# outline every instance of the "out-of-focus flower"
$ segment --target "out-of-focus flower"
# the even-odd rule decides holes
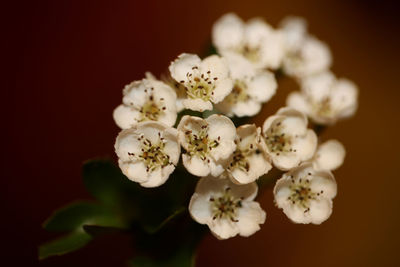
[[[254,18],[245,23],[235,14],[229,13],[223,16],[215,22],[212,31],[212,40],[214,45],[219,53],[225,57],[226,52],[239,54],[251,62],[256,68],[261,69],[267,68],[276,69],[280,67],[285,52],[284,45],[284,38],[281,32],[274,29],[263,20],[259,18]]]
[[[131,180],[140,183],[141,186],[148,187],[156,187],[162,185],[168,178],[170,174],[174,171],[175,167],[179,160],[180,152],[180,146],[177,137],[177,133],[176,129],[169,127],[162,123],[149,121],[150,122],[142,122],[135,125],[129,129],[122,130],[117,137],[115,145],[115,151],[119,158],[118,163],[123,173]]]
[[[317,145],[317,137],[314,131],[306,128],[308,123],[307,118],[303,113],[291,108],[286,107],[280,109],[275,115],[271,116],[264,122],[263,129],[263,133],[265,140],[268,154],[271,156],[273,163],[276,167],[282,170],[288,170],[298,165],[303,161],[307,161],[314,155]]]
[[[239,117],[256,115],[261,109],[263,103],[267,102],[275,93],[277,88],[277,83],[273,74],[267,70],[257,71],[250,62],[241,56],[233,53],[226,53],[225,57],[228,63],[231,77],[234,83],[232,92],[221,102],[216,107],[230,117],[234,115]]]
[[[225,161],[229,158],[236,148],[236,144],[234,142],[236,135],[236,129],[232,121],[225,116],[213,114],[206,119],[187,115],[182,118],[177,128],[179,140],[185,151],[182,155],[183,164],[190,173],[197,176],[206,176],[210,174],[214,176],[219,176],[224,170]]]
[[[332,73],[327,71],[316,75],[310,76],[302,80],[301,87],[301,92],[294,92],[289,95],[287,99],[287,105],[297,109],[305,113],[315,122],[319,124],[326,125],[333,124],[339,120],[350,117],[356,112],[358,105],[358,89],[354,83],[346,79],[336,79]]]
[[[256,183],[252,183],[245,185],[237,185],[233,183],[228,179],[219,179],[211,177],[204,177],[199,180],[195,192],[190,200],[189,209],[191,215],[194,220],[201,224],[207,224],[214,236],[220,239],[225,239],[239,235],[247,237],[253,234],[260,229],[260,224],[264,223],[266,218],[266,214],[257,202],[253,201],[257,194],[258,188]]]
[[[235,142],[237,146],[236,151],[234,152],[232,160],[228,166],[227,171],[230,175],[230,177],[234,183],[241,184],[247,184],[253,182],[258,178],[268,172],[272,167],[270,158],[266,151],[266,147],[261,135],[261,128],[257,127],[253,124],[246,124],[237,128],[237,136]]]
[[[284,211],[287,217],[295,223],[299,223],[308,224],[308,223],[319,224],[323,222],[329,218],[332,212],[332,200],[336,195],[337,189],[337,185],[333,175],[328,171],[317,171],[313,168],[311,163],[306,163],[293,169],[289,172],[284,174],[277,182],[274,189],[275,204]]]
[[[233,83],[229,76],[229,70],[227,64],[224,59],[216,55],[213,55],[201,60],[197,55],[184,53],[178,56],[178,58],[170,64],[169,69],[172,78],[185,87],[186,96],[183,101],[183,105],[185,108],[197,111],[212,110],[212,103],[217,103],[221,101],[231,92]]]
[[[297,17],[286,17],[279,26],[284,36],[285,44],[285,55],[283,59],[283,71],[288,75],[301,78],[327,70],[332,65],[332,57],[328,46],[323,42],[311,35],[307,34],[307,25],[304,19]]]
[[[325,170],[332,171],[337,169],[343,164],[346,153],[345,146],[344,148],[343,144],[336,140],[329,140],[319,145],[312,161],[314,169],[319,170]]]
[[[114,110],[113,116],[116,123],[121,129],[127,129],[140,122],[147,121],[158,121],[170,126],[174,125],[177,117],[176,102],[176,95],[172,88],[164,83],[155,79],[141,79],[143,80],[133,82],[128,85],[126,85],[123,91],[123,103]]]

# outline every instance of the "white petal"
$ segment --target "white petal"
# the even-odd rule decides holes
[[[224,159],[228,158],[233,152],[236,148],[234,142],[236,135],[236,129],[233,123],[230,119],[225,116],[221,115],[214,114],[209,116],[206,120],[209,125],[208,131],[209,139],[214,140],[218,140],[219,144],[215,149],[214,147],[210,153],[215,160]]]
[[[300,162],[300,158],[293,152],[290,152],[286,153],[280,153],[279,156],[278,156],[274,154],[271,155],[273,162],[274,166],[281,170],[289,170],[297,166]]]
[[[248,45],[253,48],[257,47],[266,40],[263,38],[265,38],[269,36],[273,30],[271,26],[266,23],[263,19],[257,18],[253,18],[248,21],[245,30],[245,38],[247,45]]]
[[[277,85],[276,79],[272,73],[267,71],[263,71],[256,75],[248,84],[248,89],[247,93],[254,99],[259,102],[263,103],[269,100],[276,93]]]
[[[271,31],[265,39],[261,48],[260,55],[262,63],[259,67],[267,67],[273,69],[279,68],[282,62],[285,52],[284,37],[282,33],[278,31]]]
[[[297,223],[307,224],[311,222],[312,220],[312,218],[310,217],[308,212],[304,213],[304,208],[302,208],[297,205],[292,205],[286,204],[282,209],[285,214],[292,222]]]
[[[306,77],[306,78],[302,79],[301,86],[302,91],[309,97],[314,101],[318,102],[323,100],[330,96],[332,87],[335,81],[335,77],[333,73],[329,71],[325,71],[320,73]]]
[[[188,171],[190,173],[196,176],[200,176],[201,177],[206,176],[210,174],[210,168],[206,161],[204,161],[197,156],[193,156],[191,157],[186,154],[182,154],[182,158],[183,164]]]
[[[218,103],[222,101],[226,96],[230,94],[233,88],[233,81],[229,78],[225,78],[227,79],[218,80],[216,83],[216,85],[213,91],[214,94],[211,97],[211,101],[214,103]]]
[[[195,192],[202,195],[212,195],[217,193],[222,192],[227,188],[225,187],[229,187],[230,183],[228,179],[218,179],[214,177],[208,176],[209,177],[204,177],[199,180],[196,186]]]
[[[215,55],[211,55],[202,60],[201,65],[200,63],[199,69],[200,73],[205,74],[206,74],[209,70],[212,77],[218,77],[218,79],[225,79],[229,74],[229,70],[228,65],[225,59],[226,58],[222,58],[219,56]]]
[[[289,17],[285,17],[280,23],[279,26],[283,32],[285,36],[285,44],[286,48],[290,51],[295,51],[293,50],[299,49],[302,44],[307,33],[307,23],[305,19],[300,17],[288,16]]]
[[[285,107],[278,110],[277,115],[285,116],[285,117],[282,121],[282,128],[284,128],[284,132],[293,135],[302,135],[306,133],[308,121],[306,115],[292,108],[286,107]]]
[[[186,82],[187,80],[187,76],[186,76],[188,72],[191,73],[193,67],[201,65],[200,64],[201,60],[197,55],[193,54],[190,54],[184,53],[180,55],[179,55],[177,59],[170,64],[169,69],[171,75],[178,83],[182,81]]]
[[[144,163],[140,161],[131,163],[124,163],[121,161],[119,161],[119,165],[123,174],[129,178],[131,180],[135,182],[141,183],[146,181],[150,178],[148,178],[148,174],[146,170],[146,167]]]
[[[235,104],[231,105],[231,110],[233,114],[239,117],[249,116],[253,116],[259,113],[262,107],[262,106],[259,102],[252,99],[250,99],[246,101],[240,101]]]
[[[212,103],[209,101],[205,101],[201,99],[197,98],[198,99],[192,99],[188,98],[183,100],[183,106],[187,109],[189,109],[202,112],[206,110],[212,110],[213,108]]]
[[[206,224],[211,220],[213,216],[208,194],[203,195],[195,192],[191,198],[189,205],[189,211],[192,218],[196,221],[201,224]]]
[[[331,99],[331,103],[333,108],[341,111],[345,111],[349,110],[352,112],[346,112],[345,114],[341,113],[342,117],[348,117],[353,115],[356,110],[357,106],[358,89],[354,83],[346,79],[339,79],[336,83],[332,89]]]
[[[288,204],[288,198],[292,193],[290,186],[291,183],[286,174],[284,174],[276,183],[273,191],[274,193],[274,197],[276,205],[280,208],[282,208],[286,205]]]
[[[305,76],[314,74],[328,69],[332,63],[332,59],[330,51],[327,45],[321,41],[317,39],[312,37],[308,37],[303,44],[302,52],[302,56],[304,59],[303,65],[299,72],[300,76]]]
[[[301,161],[305,161],[311,159],[316,151],[318,139],[317,136],[313,130],[309,129],[308,129],[305,136],[300,138],[295,138],[293,143],[292,145],[292,149],[296,150],[296,154],[297,154]]]
[[[131,128],[134,124],[138,123],[138,121],[140,118],[140,112],[130,107],[124,105],[120,105],[114,110],[113,114],[113,118],[114,118],[116,124],[122,129],[127,129]]]
[[[321,198],[321,199],[313,201],[310,204],[310,208],[309,215],[311,219],[311,223],[316,224],[320,224],[329,218],[332,212],[332,201],[329,199]]]
[[[312,191],[316,192],[320,192],[322,197],[329,199],[331,199],[335,197],[337,193],[337,184],[334,177],[333,176],[330,172],[326,171],[317,171],[312,175],[310,183],[310,187]]]
[[[230,220],[224,219],[217,219],[219,220],[214,220],[209,223],[209,227],[214,236],[215,236],[219,239],[226,239],[234,236],[238,234],[239,231],[237,226],[236,223],[235,223]]]
[[[236,198],[242,198],[247,201],[251,201],[252,200],[256,197],[258,191],[258,187],[256,183],[255,182],[246,184],[244,185],[237,185],[228,180],[226,181],[229,181],[229,185],[232,195]]]
[[[133,106],[139,109],[146,103],[147,99],[147,93],[144,91],[149,87],[148,80],[144,79],[139,81],[135,81],[125,86],[123,90],[123,100],[122,100],[124,104],[129,106]]]
[[[130,129],[126,129],[121,131],[118,135],[116,139],[115,147],[115,151],[119,158],[123,161],[129,161],[131,157],[130,157],[128,153],[132,153],[137,154],[141,153],[141,142],[136,139],[140,136],[136,133],[136,128],[132,128]]]
[[[346,152],[344,147],[339,141],[335,140],[329,140],[319,146],[314,160],[314,165],[316,169],[332,170],[336,169],[342,165],[345,157]]]
[[[238,211],[237,220],[238,218],[237,226],[239,229],[239,235],[247,237],[260,230],[260,224],[264,223],[266,218],[266,214],[257,202],[253,202],[242,201],[242,207]]]
[[[234,13],[228,13],[223,16],[217,20],[213,26],[212,31],[212,40],[214,45],[219,49],[224,49],[238,47],[241,43],[243,38],[244,24],[242,20]]]
[[[214,160],[210,160],[209,165],[208,163],[210,170],[210,174],[215,177],[217,177],[221,175],[225,170],[225,166],[226,166],[223,161],[215,162]]]
[[[286,100],[286,104],[290,107],[298,110],[306,114],[309,114],[311,111],[310,103],[307,101],[303,94],[302,94],[298,92],[293,92],[289,94]]]
[[[230,72],[230,76],[235,80],[243,80],[241,79],[252,77],[256,75],[255,70],[251,62],[250,62],[244,57],[240,54],[230,52],[226,52],[225,54],[224,52],[224,57],[227,61]]]

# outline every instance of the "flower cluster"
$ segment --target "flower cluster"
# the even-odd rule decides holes
[[[308,126],[308,117],[316,124],[329,125],[354,114],[357,108],[357,87],[347,79],[337,79],[329,70],[332,61],[330,51],[324,43],[308,33],[304,19],[293,17],[285,18],[276,29],[258,17],[245,22],[236,15],[231,13],[223,16],[213,25],[212,40],[218,54],[201,58],[195,54],[181,53],[168,67],[169,72],[160,79],[146,72],[146,78],[131,83],[124,88],[122,104],[114,110],[115,123],[122,129],[116,140],[115,149],[121,170],[128,178],[144,187],[157,187],[166,182],[173,172],[181,156],[183,166],[192,175],[200,178],[189,205],[189,211],[193,219],[202,224],[206,224],[217,238],[224,239],[237,235],[248,236],[258,231],[266,218],[266,213],[255,200],[258,190],[257,181],[261,179],[276,179],[268,176],[273,166],[281,171],[281,178],[277,180],[274,190],[275,202],[292,222],[320,224],[332,214],[332,199],[336,196],[337,186],[331,171],[337,169],[343,162],[345,154],[344,145],[333,139],[319,145],[317,133]],[[238,117],[254,116],[260,112],[263,104],[269,101],[276,93],[278,84],[274,74],[277,70],[299,82],[302,91],[291,93],[287,99],[287,105],[265,119],[261,128],[253,124],[246,124],[236,127],[233,121]],[[185,115],[180,112],[190,109],[193,115]]]

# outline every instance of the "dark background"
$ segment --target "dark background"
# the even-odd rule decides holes
[[[2,23],[5,28],[2,37],[4,75],[2,92],[3,126],[1,197],[3,216],[1,222],[2,266],[31,266],[37,264],[37,246],[53,237],[39,226],[54,209],[75,199],[89,199],[80,179],[80,170],[83,160],[98,156],[114,157],[113,146],[118,130],[112,119],[112,111],[121,102],[121,88],[132,80],[141,79],[147,70],[159,75],[177,55],[183,52],[202,53],[207,46],[213,22],[225,12],[233,11],[245,19],[261,15],[274,26],[286,15],[292,14],[307,17],[311,32],[330,45],[334,58],[333,71],[339,76],[345,76],[355,81],[360,89],[360,107],[356,116],[350,120],[341,122],[322,136],[323,140],[334,137],[343,142],[348,152],[345,164],[335,173],[340,191],[334,202],[334,212],[331,218],[320,226],[292,224],[273,204],[271,190],[267,190],[260,198],[261,205],[267,212],[267,220],[261,231],[249,238],[234,238],[227,241],[218,241],[210,235],[202,242],[197,259],[199,266],[295,266],[399,266],[398,251],[400,214],[399,203],[400,176],[399,171],[399,96],[399,7],[392,1],[322,1],[318,0],[296,1],[233,1],[170,1],[14,1],[12,6],[8,4],[3,9]],[[84,249],[67,256],[42,261],[41,266],[120,266],[128,256],[134,256],[129,248],[130,240],[122,236],[106,236],[92,243]],[[258,125],[284,103],[285,95],[298,87],[292,80],[281,81],[278,93],[255,120]]]

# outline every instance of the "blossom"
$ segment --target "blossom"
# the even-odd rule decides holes
[[[283,210],[287,217],[295,223],[301,223],[306,224],[311,223],[316,224],[320,224],[329,218],[332,212],[332,200],[336,195],[337,189],[337,185],[333,175],[328,171],[318,171],[313,168],[311,163],[305,163],[285,174],[278,180],[274,188],[274,196],[276,205]]]
[[[276,167],[282,170],[288,170],[296,166],[303,161],[309,160],[314,155],[317,145],[317,137],[314,131],[306,128],[308,123],[307,118],[303,113],[291,108],[286,107],[280,109],[275,115],[271,116],[264,122],[263,129],[263,133],[265,140],[268,154],[271,156],[273,163]]]
[[[262,104],[266,102],[275,94],[277,87],[277,83],[273,74],[267,70],[257,71],[250,62],[241,56],[233,53],[226,53],[225,57],[227,61],[234,84],[232,91],[225,99],[215,107],[229,116],[235,115],[239,117],[256,115],[261,110]]]
[[[178,142],[176,129],[167,126],[159,122],[148,121],[139,123],[128,129],[122,130],[116,139],[115,148],[116,153],[119,159],[118,162],[123,173],[131,180],[139,183],[144,187],[156,187],[161,185],[167,180],[169,176],[174,170],[176,165],[179,160],[180,152],[180,146]]]
[[[256,68],[261,69],[267,68],[276,69],[280,67],[284,54],[284,41],[282,33],[274,29],[263,20],[259,18],[254,18],[245,23],[234,13],[228,13],[217,20],[213,26],[212,33],[212,40],[214,45],[219,53],[224,56],[228,52],[235,53],[242,56],[251,62]]]
[[[327,170],[332,171],[337,169],[343,164],[346,152],[344,146],[339,141],[331,139],[319,145],[312,161],[314,169],[319,170]]]
[[[183,53],[174,61],[170,64],[169,69],[171,77],[177,82],[181,84],[185,87],[186,96],[183,101],[183,105],[185,108],[197,111],[212,110],[212,103],[217,103],[223,100],[232,90],[232,81],[229,76],[229,69],[224,59],[216,55],[210,56],[202,60],[196,55]]]
[[[125,86],[123,93],[123,103],[114,110],[113,116],[116,123],[121,129],[127,129],[140,122],[147,121],[158,121],[170,126],[174,125],[177,117],[177,113],[175,104],[176,100],[176,95],[172,88],[164,83],[153,78],[154,79],[143,79],[139,81],[135,81]]]
[[[190,173],[197,176],[206,176],[210,174],[214,176],[219,176],[224,170],[225,161],[229,158],[236,148],[234,141],[236,136],[236,129],[232,121],[228,118],[222,115],[213,114],[206,119],[185,115],[181,120],[177,128],[180,143],[185,151],[182,155],[183,164]]]
[[[346,79],[336,79],[334,75],[328,71],[302,79],[301,88],[301,92],[294,92],[289,95],[287,99],[287,105],[297,109],[305,113],[316,123],[324,125],[329,125],[333,124],[339,120],[350,117],[356,112],[358,105],[358,89],[354,83]]]
[[[332,60],[331,52],[326,44],[315,37],[307,33],[307,25],[304,19],[296,17],[288,17],[282,21],[280,28],[284,36],[286,52],[283,61],[283,71],[288,75],[301,78],[327,70],[331,66]]]
[[[247,237],[253,234],[260,229],[259,225],[264,223],[266,218],[266,214],[257,202],[253,201],[257,194],[258,188],[256,183],[251,183],[244,185],[237,185],[233,183],[228,179],[219,179],[211,177],[204,177],[199,180],[194,193],[190,201],[189,208],[189,212],[194,220],[201,224],[207,224],[214,236],[220,239],[225,239],[238,235]]]
[[[253,124],[246,124],[237,128],[237,136],[235,142],[237,145],[236,150],[230,163],[227,168],[227,170],[233,182],[239,184],[247,184],[253,182],[258,178],[268,172],[272,167],[270,158],[266,151],[266,147],[261,135],[261,128],[257,127]]]

